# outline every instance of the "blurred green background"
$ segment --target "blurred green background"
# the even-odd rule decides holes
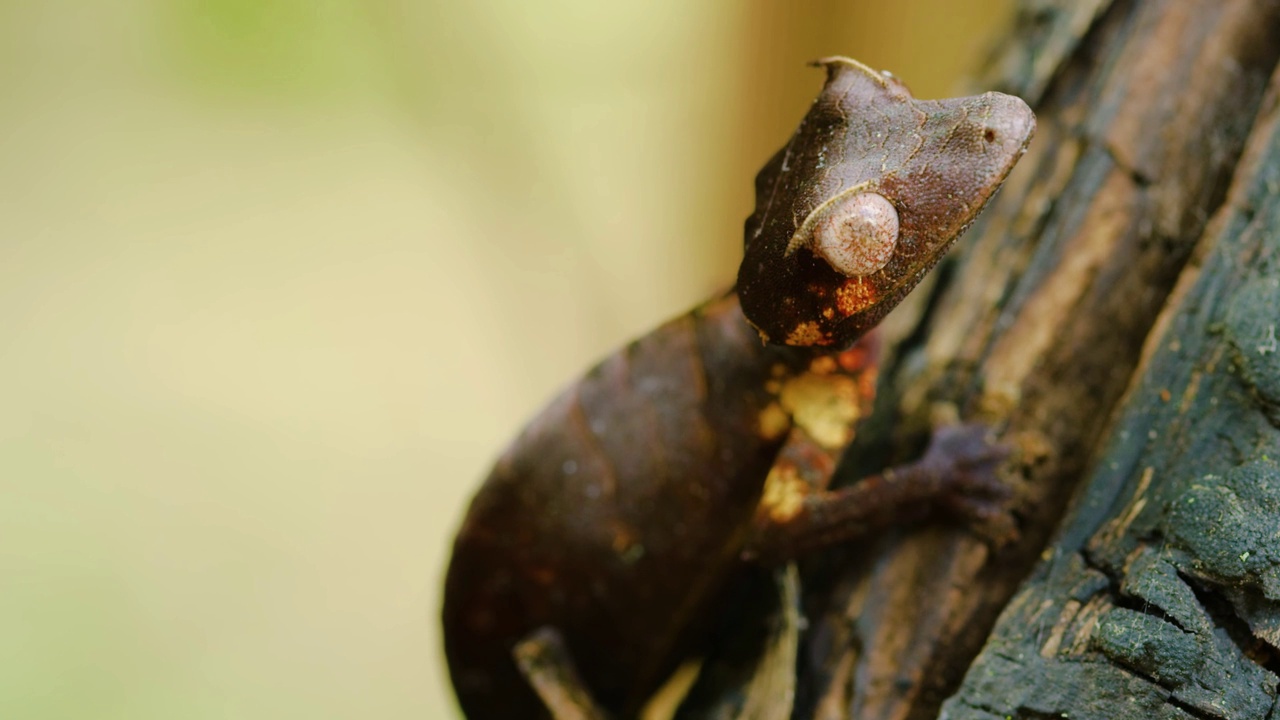
[[[1010,0],[809,3],[561,0],[451,3],[381,0],[125,0],[109,3],[4,1],[0,15],[0,718],[418,718],[454,715],[436,629],[439,587],[452,530],[493,455],[541,403],[600,354],[732,281],[754,172],[789,135],[823,78],[804,62],[838,52],[893,71],[924,97],[945,96],[1005,29]]]

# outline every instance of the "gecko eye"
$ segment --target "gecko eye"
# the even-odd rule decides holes
[[[883,268],[892,256],[899,236],[899,217],[892,203],[880,194],[868,192],[851,195],[827,210],[814,226],[811,249],[837,271],[849,277],[866,276]]]

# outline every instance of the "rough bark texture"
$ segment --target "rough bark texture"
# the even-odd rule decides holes
[[[810,626],[801,653],[796,717],[921,718],[943,715],[950,718],[1274,718],[1280,638],[1280,377],[1275,328],[1280,311],[1280,155],[1274,89],[1263,97],[1280,54],[1280,3],[1267,0],[1099,0],[1055,3],[1027,0],[1016,40],[997,64],[1000,80],[986,85],[1025,97],[1038,110],[1039,136],[956,264],[932,312],[919,349],[898,363],[885,396],[912,425],[947,414],[994,423],[1020,452],[1022,538],[996,553],[964,531],[938,528],[892,538],[868,563],[827,562],[805,574]],[[970,667],[1003,607],[1004,613],[976,663]],[[1065,529],[1049,542],[1066,513]]]
[[[1280,307],[1280,74],[1274,76],[1225,205],[1217,211],[1150,338],[1135,382],[1065,526],[1032,577],[1005,610],[985,648],[942,714],[948,718],[1219,718],[1240,720],[1276,718],[1280,665],[1280,354],[1276,336]]]

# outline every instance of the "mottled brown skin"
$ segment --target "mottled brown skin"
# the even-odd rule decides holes
[[[804,549],[852,538],[939,502],[978,520],[993,514],[989,498],[1000,494],[994,468],[1001,456],[975,432],[951,433],[919,462],[839,491],[825,492],[825,484],[857,421],[870,409],[875,343],[869,336],[845,352],[762,344],[759,338],[794,335],[795,323],[824,322],[820,344],[849,346],[897,302],[975,216],[1020,155],[1034,124],[1024,104],[986,112],[1021,114],[1005,122],[1023,135],[1012,142],[1001,136],[989,144],[1006,150],[1000,169],[958,173],[943,187],[908,187],[912,183],[936,183],[941,175],[909,158],[969,155],[971,142],[956,139],[958,119],[943,136],[923,136],[914,115],[908,124],[885,108],[906,94],[902,87],[848,60],[828,60],[829,81],[796,136],[757,178],[757,209],[747,224],[747,260],[760,266],[740,276],[741,291],[711,301],[616,352],[550,403],[504,453],[473,501],[457,537],[446,581],[443,622],[450,673],[461,704],[469,718],[541,718],[548,713],[517,667],[511,650],[533,632],[549,628],[561,639],[593,701],[617,717],[630,718],[677,664],[702,649],[727,586],[746,560],[782,560]],[[784,252],[809,207],[854,182],[786,158],[814,157],[813,143],[846,148],[835,166],[888,168],[868,180],[893,201],[913,234],[872,284],[871,302],[837,323],[823,321],[824,300],[808,297],[825,282],[805,250]],[[916,146],[905,162],[850,157],[866,149],[849,138],[871,132],[887,147]],[[975,107],[1005,107],[985,96],[951,111],[968,117]],[[757,307],[744,316],[749,288]],[[767,267],[778,266],[779,278],[769,279]]]
[[[745,256],[739,270],[738,289],[746,315],[767,342],[842,347],[872,328],[917,284],[977,216],[1025,149],[1035,126],[1033,114],[1020,99],[998,93],[944,100],[915,101],[901,82],[843,57],[819,61],[828,71],[828,82],[789,143],[772,158],[756,178],[757,207],[746,223]],[[900,236],[892,259],[877,273],[855,278],[844,277],[803,246],[795,235],[811,212],[838,194],[873,191],[885,196],[899,212]]]

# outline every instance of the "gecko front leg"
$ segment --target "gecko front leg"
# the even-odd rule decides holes
[[[934,430],[928,450],[921,459],[864,477],[853,484],[833,490],[806,489],[788,498],[786,491],[770,491],[767,485],[765,502],[758,509],[752,535],[744,551],[744,557],[771,564],[793,559],[813,550],[870,536],[887,528],[942,515],[962,521],[990,543],[1001,544],[1016,536],[1016,527],[1006,508],[1012,489],[999,475],[998,468],[1009,455],[1009,448],[995,443],[988,427],[976,424],[943,426]],[[784,450],[784,456],[810,455],[814,450]],[[783,484],[787,481],[771,476],[770,482]]]

